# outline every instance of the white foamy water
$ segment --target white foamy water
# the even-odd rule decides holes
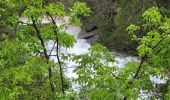
[[[85,40],[87,39],[79,39],[77,38],[79,33],[81,30],[81,28],[70,24],[68,18],[69,17],[65,17],[63,18],[56,18],[56,20],[55,20],[57,25],[59,26],[63,24],[69,25],[66,30],[67,33],[71,35],[75,36],[76,40],[76,42],[72,48],[68,49],[63,48],[61,47],[60,49],[61,53],[66,53],[79,55],[88,53],[89,51],[88,49],[92,46]],[[126,64],[131,61],[137,61],[137,58],[135,57],[127,57],[123,55],[115,53],[116,52],[112,52],[113,55],[118,55],[120,56],[116,56],[115,60],[119,62],[110,63],[110,65],[114,65],[120,68],[126,67],[125,66]],[[75,62],[64,62],[68,65],[64,68],[65,75],[72,80],[72,79],[77,77],[77,76],[73,71],[77,65]],[[47,49],[50,50],[53,46],[54,42],[53,41],[49,41],[47,44]],[[78,85],[73,82],[72,83],[72,87],[75,91],[76,90],[80,87]],[[51,21],[47,20],[42,20],[43,23],[48,23]],[[51,60],[53,60],[57,62],[57,61],[56,57],[51,57]],[[55,50],[51,53],[55,55]]]
[[[79,33],[81,30],[81,28],[76,26],[74,26],[70,24],[68,18],[69,20],[69,17],[65,17],[63,18],[56,18],[56,20],[55,20],[57,25],[59,26],[63,24],[67,25],[65,26],[70,25],[67,28],[66,32],[71,35],[73,35],[76,39],[77,40],[73,47],[74,48],[66,49],[61,47],[60,52],[62,53],[66,52],[64,53],[69,53],[78,55],[85,54],[89,52],[89,50],[88,49],[92,46],[84,39],[79,39],[77,38]],[[121,54],[117,54],[114,52],[112,52],[113,56],[114,54],[115,56],[116,61],[118,61],[118,63],[114,62],[115,63],[110,63],[120,68],[126,67],[125,66],[126,64],[131,61],[140,61],[136,58],[138,57],[125,56]],[[66,76],[72,80],[72,79],[77,77],[77,76],[73,71],[77,65],[76,63],[72,62],[64,62],[68,65],[64,68],[64,72]],[[161,83],[166,83],[166,80],[150,76],[150,78],[152,82],[160,84]],[[53,41],[49,41],[46,46],[47,50],[51,50],[51,47],[52,49],[54,43]],[[70,83],[72,83],[72,87],[74,90],[78,90],[79,89],[79,85],[73,82]],[[50,21],[45,18],[45,19],[42,20],[42,23],[48,23],[52,21]],[[51,56],[53,57],[50,57],[50,59],[56,61],[57,63],[57,58],[55,56]],[[24,18],[21,19],[21,20],[26,23],[28,23],[28,20]],[[55,50],[51,52],[53,53],[51,54],[56,54]]]

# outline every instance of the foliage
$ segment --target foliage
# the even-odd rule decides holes
[[[96,29],[97,29],[97,35],[99,35],[99,38],[97,42],[98,42],[104,45],[105,46],[109,47],[112,40],[112,38],[110,38],[112,35],[112,33],[114,30],[115,29],[114,16],[117,12],[116,11],[116,6],[114,2],[114,0],[104,0],[106,1],[100,0],[79,0],[77,1],[82,1],[87,3],[88,6],[92,9],[92,13],[90,17],[82,17],[83,27],[88,32],[90,32]]]
[[[169,39],[170,27],[169,18],[165,17],[162,16],[158,8],[153,7],[151,8],[150,8],[142,15],[143,17],[144,24],[139,26],[137,25],[132,25],[126,29],[129,30],[130,34],[141,29],[145,29],[146,31],[146,35],[142,37],[138,37],[133,34],[136,38],[136,39],[140,44],[137,48],[137,49],[139,56],[144,63],[145,60],[145,64],[149,67],[147,68],[145,68],[141,65],[142,66],[138,69],[142,70],[142,68],[146,69],[143,71],[151,76],[161,76],[161,78],[166,77],[168,77],[166,71],[168,69],[169,63],[168,59],[170,59],[169,57],[167,57],[169,49],[169,47],[167,44],[169,43],[170,37]],[[156,96],[151,97],[155,99],[158,97]],[[162,94],[161,96],[162,100],[164,98]],[[166,60],[166,64],[165,65],[165,60]],[[163,61],[164,63],[162,63]],[[154,92],[153,90],[152,92]],[[159,95],[158,93],[157,95]]]
[[[73,7],[74,8],[70,9],[70,13],[69,16],[71,17],[70,20],[71,21],[75,22],[75,25],[79,25],[80,23],[80,19],[78,17],[79,15],[88,16],[89,16],[91,12],[90,8],[87,8],[86,4],[85,3],[77,2],[73,5]]]
[[[149,78],[152,76],[160,77],[162,79],[169,76],[169,72],[165,72],[169,69],[170,61],[170,45],[169,47],[170,39],[170,19],[160,13],[159,9],[155,7],[150,8],[146,11],[144,13],[141,18],[141,22],[138,22],[129,26],[127,30],[132,38],[132,40],[138,42],[138,46],[137,49],[140,60],[138,61],[130,62],[123,68],[119,68],[113,64],[117,62],[114,57],[107,48],[99,44],[94,45],[89,49],[89,53],[81,55],[63,55],[59,53],[59,47],[72,48],[76,40],[70,35],[65,32],[65,31],[68,26],[64,24],[57,27],[54,17],[59,17],[70,16],[70,21],[75,25],[81,25],[79,16],[89,16],[91,12],[85,3],[76,2],[67,14],[62,3],[59,2],[55,3],[48,3],[42,0],[18,0],[5,0],[0,2],[0,4],[5,4],[5,7],[1,7],[0,10],[7,18],[6,19],[2,18],[1,23],[7,28],[12,28],[12,32],[15,34],[12,39],[7,35],[3,35],[0,45],[0,99],[4,100],[37,99],[44,100],[48,99],[53,100],[71,100],[82,98],[69,88],[69,81],[63,74],[64,59],[65,60],[73,61],[79,65],[74,71],[78,76],[75,80],[81,87],[79,95],[82,95],[85,99],[100,100],[108,100],[112,99],[119,100],[135,100],[139,98],[144,99],[142,96],[142,92],[150,96],[151,99],[170,99],[170,90],[169,82],[166,83],[164,91],[155,91],[156,87],[154,82]],[[17,11],[11,12],[4,12],[15,8],[19,8],[22,6],[26,7],[21,16]],[[47,48],[48,41],[53,41],[54,48]],[[48,24],[43,22],[43,20],[47,15],[50,19]],[[20,20],[20,16],[27,18],[26,22]],[[58,60],[56,61],[50,60],[53,55]],[[137,6],[136,3],[133,5],[128,5],[133,8]],[[54,55],[51,53],[55,51]],[[131,2],[130,0],[125,2]],[[119,16],[125,16],[120,14]],[[143,34],[140,34],[141,30]],[[131,21],[131,19],[127,21]]]
[[[43,0],[5,0],[1,0],[0,3],[5,4],[5,7],[1,8],[0,11],[3,17],[7,16],[7,19],[1,20],[1,23],[10,23],[8,24],[3,24],[8,28],[14,28],[14,35],[13,39],[9,38],[8,35],[4,35],[4,38],[0,44],[1,45],[0,50],[0,99],[5,100],[13,100],[24,99],[28,100],[33,99],[42,99],[40,100],[53,99],[71,98],[76,95],[72,93],[66,95],[61,93],[69,89],[69,85],[68,81],[65,77],[61,75],[62,71],[63,62],[60,61],[61,54],[57,53],[59,48],[47,48],[45,44],[49,41],[54,41],[53,45],[57,46],[62,46],[68,48],[72,47],[74,45],[75,41],[74,37],[66,33],[65,30],[68,26],[66,25],[57,26],[53,21],[55,16],[59,17],[63,17],[69,15],[73,15],[69,18],[75,17],[78,19],[72,20],[72,23],[76,23],[81,21],[75,16],[81,15],[86,16],[90,14],[90,10],[85,3],[78,2],[72,7],[69,13],[65,12],[63,4],[59,2],[55,3],[47,3]],[[5,12],[9,9],[21,8],[21,6],[26,8],[20,16],[19,12],[15,11],[13,13],[9,12]],[[52,51],[56,51],[57,55],[58,61],[54,61],[50,60],[51,54]],[[49,16],[51,21],[50,23],[46,24],[43,22],[44,16]],[[25,23],[22,19],[27,18],[27,20]],[[9,13],[10,17],[8,15]]]
[[[112,44],[114,48],[112,48],[120,51],[127,52],[129,51],[130,53],[135,54],[136,52],[136,48],[139,44],[137,42],[133,41],[131,41],[131,37],[128,36],[126,29],[129,25],[133,23],[136,24],[142,24],[143,22],[142,18],[141,17],[142,13],[149,8],[153,6],[156,6],[156,0],[141,0],[143,1],[137,0],[116,0],[118,5],[117,8],[117,12],[118,12],[115,16],[115,21],[116,27],[113,32],[112,34],[111,41],[112,39]],[[138,36],[142,36],[145,35],[143,31],[138,31],[136,35]]]
[[[168,96],[169,92],[166,94],[164,90],[161,94],[154,91],[156,89],[155,84],[150,78],[152,76],[160,77],[162,79],[168,76],[165,72],[168,68],[169,62],[169,46],[168,46],[170,38],[169,39],[170,26],[170,22],[168,18],[162,16],[158,9],[159,8],[154,7],[147,10],[143,15],[143,25],[130,25],[127,29],[134,40],[138,41],[140,45],[139,45],[137,49],[140,59],[140,61],[132,62],[128,63],[125,68],[120,68],[116,67],[113,63],[115,62],[114,58],[104,46],[98,45],[94,46],[89,49],[89,53],[84,55],[75,56],[71,59],[80,65],[75,70],[79,77],[75,80],[82,86],[83,95],[87,98],[95,100],[110,100],[110,98],[115,99],[121,99],[128,100],[140,98],[142,99],[142,91],[149,96],[149,93],[152,99],[169,98]],[[146,35],[140,37],[136,36],[136,32],[142,30],[146,30]],[[164,97],[165,94],[165,98]]]

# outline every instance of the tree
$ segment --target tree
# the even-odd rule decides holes
[[[61,55],[59,52],[59,46],[69,48],[73,46],[75,42],[74,36],[67,34],[65,31],[68,26],[64,24],[60,26],[56,25],[54,17],[56,16],[59,17],[70,16],[70,22],[76,25],[80,25],[80,20],[77,16],[81,15],[86,16],[90,15],[90,10],[85,3],[78,2],[73,5],[69,12],[65,12],[64,7],[60,2],[55,3],[47,3],[42,0],[17,1],[19,0],[5,0],[0,2],[5,3],[8,8],[3,8],[6,10],[9,8],[12,9],[20,7],[24,7],[25,8],[22,14],[19,14],[19,12],[15,11],[11,15],[11,17],[6,19],[10,23],[9,27],[15,27],[14,33],[16,34],[13,39],[9,39],[8,36],[3,39],[1,44],[0,59],[0,69],[1,67],[0,74],[0,96],[2,100],[11,99],[55,99],[61,99],[61,97],[66,96],[65,91],[69,88],[65,85],[69,84],[63,74],[62,68],[64,63],[61,59]],[[46,44],[49,40],[55,41],[54,42],[53,46],[56,46],[56,48],[51,48],[47,51]],[[50,21],[47,25],[42,22],[45,16],[49,16]],[[55,50],[55,55],[57,62],[50,60],[50,56],[55,56],[50,53]],[[27,23],[20,21],[20,16],[28,19]]]
[[[127,64],[125,68],[119,68],[109,63],[113,63],[115,62],[114,58],[106,48],[100,45],[93,46],[89,49],[89,53],[84,55],[75,56],[71,59],[79,64],[75,71],[79,76],[76,80],[82,87],[82,92],[86,98],[89,98],[95,100],[110,100],[111,98],[117,100],[129,100],[133,99],[142,98],[141,93],[145,94],[150,95],[150,98],[154,99],[166,97],[167,100],[169,97],[169,92],[164,96],[159,93],[155,93],[155,83],[151,81],[150,77],[152,76],[161,77],[163,80],[167,75],[166,71],[169,65],[169,49],[170,31],[170,19],[162,15],[161,14],[158,8],[154,7],[146,10],[142,16],[143,20],[143,24],[135,25],[130,25],[127,29],[132,39],[136,41],[140,44],[137,48],[138,53],[140,61],[131,62]],[[145,30],[145,35],[141,37],[138,37],[134,34],[140,32],[140,30]]]
[[[155,83],[150,80],[151,76],[161,77],[162,79],[168,76],[169,72],[168,71],[170,63],[169,50],[170,34],[170,19],[160,13],[159,9],[155,7],[148,9],[142,16],[143,22],[136,25],[130,25],[127,29],[133,41],[137,41],[139,45],[137,49],[140,60],[138,61],[128,63],[123,69],[113,65],[116,61],[107,48],[99,44],[94,45],[89,49],[89,53],[82,55],[74,55],[70,54],[66,55],[59,53],[59,47],[71,48],[74,44],[75,40],[73,36],[69,35],[65,31],[69,24],[57,26],[55,20],[55,16],[59,17],[70,16],[70,22],[76,25],[80,25],[80,20],[78,16],[88,16],[91,12],[85,3],[78,2],[74,4],[67,13],[64,9],[64,5],[59,2],[55,3],[48,3],[42,0],[19,1],[17,0],[3,0],[5,1],[0,1],[0,3],[5,4],[5,7],[1,7],[0,11],[7,17],[2,19],[1,22],[7,28],[12,29],[12,32],[6,32],[15,34],[11,40],[10,35],[3,35],[0,51],[0,96],[2,100],[21,99],[55,99],[59,100],[68,99],[75,99],[74,93],[66,93],[69,89],[67,80],[62,71],[65,60],[71,60],[75,62],[79,65],[75,70],[78,76],[79,77],[74,80],[81,85],[80,95],[87,99],[98,100],[105,100],[116,99],[125,100],[142,98],[141,93],[149,94],[151,99],[169,99],[170,97],[169,82],[166,83],[165,91],[160,92],[156,91]],[[53,40],[53,46],[49,51],[46,47],[46,42]],[[46,24],[42,21],[45,16],[49,16],[50,22]],[[13,8],[20,8],[24,7],[23,13],[18,12]],[[19,21],[20,16],[27,18],[28,22]],[[57,58],[57,62],[55,62],[50,59],[51,55]],[[141,32],[141,30],[145,33],[139,37],[135,34]],[[15,10],[12,12],[6,12],[6,11]],[[55,54],[51,53],[55,50]]]

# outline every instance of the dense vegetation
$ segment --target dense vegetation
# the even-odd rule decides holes
[[[103,31],[112,30],[112,26],[107,27],[107,23],[114,24],[114,21],[111,17],[112,22],[107,20],[107,15],[103,16],[97,15],[93,18],[99,17],[104,18],[97,27],[101,29],[102,38],[107,41],[106,44],[110,43],[111,45],[121,45],[120,43],[112,44],[114,42],[124,40],[127,42],[125,37],[132,40],[129,43],[136,49],[139,60],[137,61],[129,62],[124,68],[120,68],[114,65],[113,63],[117,62],[114,57],[106,47],[100,44],[96,44],[89,49],[89,53],[80,55],[60,53],[60,47],[71,48],[73,47],[76,40],[73,36],[66,33],[66,30],[70,24],[75,25],[83,25],[80,20],[83,18],[90,18],[89,15],[94,16],[94,10],[100,8],[91,9],[83,2],[70,3],[69,7],[62,3],[64,1],[38,0],[1,0],[0,3],[0,76],[0,99],[3,100],[73,100],[81,99],[100,100],[126,100],[147,99],[142,95],[147,95],[148,98],[154,100],[156,99],[169,100],[170,98],[169,68],[170,64],[170,19],[168,14],[169,12],[168,7],[164,5],[165,10],[162,10],[161,5],[157,6],[157,2],[162,2],[160,1],[149,0],[151,3],[146,0],[144,0],[139,7],[138,0],[130,0],[128,3],[123,0],[116,1],[120,8],[115,18],[118,28],[111,34],[115,35],[109,38],[114,40],[106,40],[109,35],[105,35]],[[74,71],[78,76],[74,81],[78,83],[81,87],[78,93],[72,89],[70,80],[64,75],[63,70],[64,66],[67,66],[64,61],[72,61],[78,64],[78,66]],[[65,16],[69,16],[69,24],[63,24],[59,26],[56,24],[55,17],[61,18]],[[156,84],[149,78],[153,76],[166,80],[165,84]],[[47,41],[53,41],[52,48],[47,48]],[[133,12],[133,15],[138,14],[136,16],[126,15],[128,11]],[[45,17],[48,17],[49,21],[48,23],[42,22]],[[22,21],[23,17],[28,20],[26,22]],[[56,61],[50,59],[54,57]],[[130,2],[130,5],[124,6]],[[97,18],[96,25],[99,21]],[[112,4],[115,0],[111,0]],[[55,54],[51,53],[55,50]],[[127,33],[124,37],[124,32]],[[147,4],[149,6],[143,6]]]
[[[169,8],[170,6],[170,1],[168,0],[103,0],[79,0],[85,2],[86,2],[88,6],[92,9],[93,12],[92,15],[84,20],[83,21],[85,27],[87,31],[91,28],[95,26],[98,27],[99,40],[97,41],[104,45],[112,51],[112,49],[117,50],[123,52],[129,53],[134,55],[136,52],[136,50],[135,50],[138,45],[136,45],[136,42],[132,42],[130,39],[130,38],[127,33],[126,29],[129,25],[133,23],[137,24],[142,23],[142,21],[141,16],[144,11],[151,7],[155,6],[159,8],[161,13],[166,14],[168,17],[170,14]],[[145,33],[140,32],[139,35]]]

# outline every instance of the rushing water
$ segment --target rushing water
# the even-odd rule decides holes
[[[92,46],[85,40],[87,39],[81,39],[77,38],[79,33],[81,30],[81,28],[76,26],[71,25],[71,24],[69,25],[69,24],[68,17],[65,17],[61,19],[57,19],[56,21],[57,25],[60,25],[65,24],[70,26],[68,26],[66,32],[71,35],[75,36],[76,40],[76,41],[75,45],[71,48],[69,49],[61,48],[61,50],[60,50],[62,53],[65,52],[72,54],[81,55],[81,54],[85,54],[89,52],[89,50],[88,49]],[[133,57],[129,56],[128,57],[124,55],[115,53],[116,52],[110,52],[116,57],[115,60],[119,62],[118,63],[114,62],[116,63],[111,63],[120,68],[122,68],[126,65],[125,64],[131,61],[137,61],[137,57]],[[67,64],[67,66],[64,71],[66,76],[71,79],[74,78],[78,77],[77,76],[73,71],[75,69],[76,63],[72,62],[66,62]],[[47,45],[49,50],[51,49],[54,43],[53,41],[49,41]],[[78,90],[79,87],[73,82],[72,83],[72,87],[74,90]],[[52,60],[57,61],[56,57],[51,57]],[[43,20],[43,23],[47,23],[50,21],[46,20]],[[55,50],[53,53],[55,54]]]
[[[56,23],[58,26],[64,24],[68,25],[67,29],[66,30],[67,33],[74,36],[76,38],[76,42],[74,46],[72,48],[68,49],[62,48],[61,46],[60,50],[63,54],[65,52],[69,53],[73,53],[77,55],[85,54],[89,52],[89,50],[88,50],[91,46],[85,39],[81,39],[77,38],[79,33],[80,33],[81,29],[80,27],[74,26],[69,23],[68,19],[70,18],[67,17],[63,17],[65,18],[56,18]],[[112,63],[116,66],[120,68],[126,67],[125,66],[126,64],[131,61],[138,61],[140,60],[136,57],[128,56],[126,56],[122,54],[118,54],[114,52],[110,52],[117,58],[115,58],[118,63]],[[70,80],[77,77],[77,75],[72,71],[75,69],[76,63],[72,62],[65,62],[67,63],[67,67],[64,68],[64,72],[67,77],[71,79]],[[151,81],[155,82],[153,83],[159,83],[157,84],[163,83],[167,82],[166,81],[159,78],[154,77],[150,76]],[[49,41],[46,45],[46,48],[50,51],[53,46],[54,42],[53,41]],[[74,90],[78,90],[79,89],[79,85],[73,82],[72,83],[72,87]],[[48,23],[50,22],[46,17],[43,21],[42,19],[42,23]],[[57,61],[56,57],[51,57],[51,60],[53,60],[57,62]],[[26,23],[27,21],[27,19],[23,18],[21,20]],[[55,54],[55,50],[51,53],[54,54]],[[148,97],[148,96],[149,95],[145,96]],[[144,94],[143,92],[142,94]]]

